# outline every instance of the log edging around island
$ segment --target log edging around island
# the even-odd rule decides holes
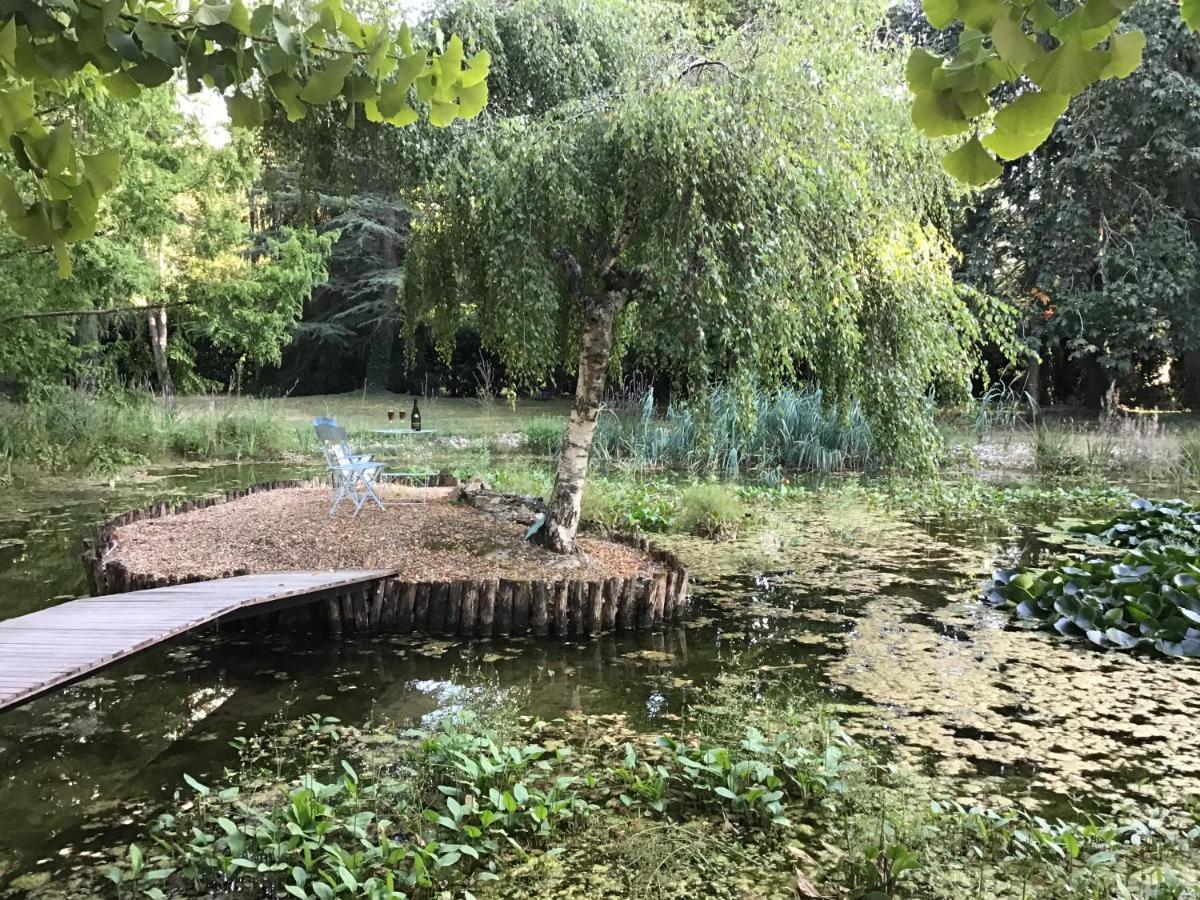
[[[677,555],[642,536],[610,531],[603,537],[639,550],[653,565],[637,575],[599,579],[463,579],[410,582],[393,575],[356,585],[315,602],[259,614],[253,621],[258,625],[333,633],[417,632],[474,637],[500,637],[514,635],[577,637],[609,631],[655,630],[679,622],[687,612],[689,592],[689,572]],[[95,596],[208,580],[211,576],[154,576],[130,572],[122,563],[106,558],[115,545],[116,530],[133,523],[207,508],[265,491],[326,485],[324,478],[264,482],[218,495],[172,504],[164,500],[117,516],[102,524],[93,538],[86,540],[82,559],[91,595]],[[222,578],[250,574],[247,568],[222,572]]]

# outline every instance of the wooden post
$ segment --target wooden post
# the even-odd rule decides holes
[[[491,579],[484,583],[481,592],[480,600],[479,627],[478,633],[482,637],[491,637],[493,633],[496,599],[499,583],[496,579]]]
[[[447,597],[446,614],[443,631],[450,634],[459,634],[463,598],[464,582],[456,580],[450,584]]]
[[[613,577],[605,581],[601,623],[601,631],[613,631],[616,626],[616,619],[623,582],[620,577]]]
[[[634,626],[634,619],[638,580],[636,576],[630,576],[624,580],[617,615],[617,628],[623,631],[630,631]]]
[[[379,630],[381,624],[386,586],[385,579],[379,579],[374,584],[370,594],[367,610],[367,625],[369,630],[373,632]]]
[[[537,636],[544,636],[548,633],[550,616],[550,605],[552,601],[552,587],[547,581],[537,581],[532,584],[531,632]]]
[[[586,582],[574,578],[569,583],[567,598],[567,634],[573,637],[581,634],[583,629],[583,606],[586,594]]]
[[[515,585],[510,579],[500,580],[495,602],[493,633],[495,635],[505,636],[511,633],[513,620],[513,596]]]
[[[397,629],[404,633],[408,633],[414,631],[414,609],[417,590],[417,583],[409,582],[401,585],[399,596],[399,606],[397,616]]]
[[[525,634],[529,631],[531,617],[532,589],[531,582],[522,580],[514,583],[512,609],[512,634],[519,635]]]
[[[553,604],[554,618],[554,633],[560,637],[565,637],[569,634],[568,623],[568,599],[569,581],[557,581],[554,586]]]
[[[654,583],[653,579],[648,577],[638,577],[637,582],[637,590],[634,617],[634,626],[640,630],[649,630],[651,625],[651,613],[650,609],[651,599]]]
[[[459,629],[459,634],[465,636],[474,636],[478,631],[478,612],[479,584],[474,581],[470,581],[465,584],[463,593]]]
[[[673,621],[677,622],[681,621],[687,608],[689,585],[689,574],[686,567],[681,567],[678,574],[676,582],[676,599],[673,608]]]
[[[598,634],[602,628],[604,581],[599,580],[588,583],[588,596],[585,608],[584,625],[585,632],[589,634]]]
[[[413,623],[413,630],[423,632],[427,630],[429,618],[429,609],[431,585],[427,582],[418,583],[415,597]]]
[[[343,631],[339,598],[335,595],[326,600],[326,618],[328,631],[332,634],[339,634]]]
[[[446,582],[435,582],[431,588],[429,604],[428,622],[426,628],[429,633],[443,633],[446,626],[447,602],[450,585]]]
[[[668,581],[668,574],[660,571],[653,580],[650,598],[650,623],[652,628],[661,628],[664,618],[664,611]]]

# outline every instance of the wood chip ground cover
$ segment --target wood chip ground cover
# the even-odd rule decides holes
[[[523,527],[497,521],[469,507],[452,502],[453,489],[388,488],[382,492],[387,509],[368,506],[355,518],[345,502],[331,517],[329,490],[301,488],[265,492],[193,512],[136,522],[116,530],[116,546],[106,559],[124,564],[131,572],[159,577],[168,576],[218,578],[232,571],[330,570],[398,567],[401,578],[411,581],[444,581],[465,578],[547,579],[628,577],[641,571],[648,561],[631,547],[592,537],[580,537],[581,556],[560,556],[523,541]]]

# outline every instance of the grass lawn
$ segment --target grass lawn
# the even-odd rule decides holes
[[[315,395],[265,399],[219,395],[183,397],[177,401],[183,415],[201,416],[214,412],[250,411],[270,415],[288,426],[309,427],[314,416],[332,416],[350,432],[362,432],[377,428],[408,427],[407,415],[411,413],[413,397],[403,394],[354,392],[345,394]],[[419,401],[424,429],[436,430],[441,437],[456,436],[485,437],[523,430],[532,420],[545,417],[566,418],[572,405],[569,398],[550,400],[521,399],[514,412],[503,399],[486,405],[475,399],[455,398],[428,398]],[[390,408],[406,414],[404,421],[388,422],[387,413]]]

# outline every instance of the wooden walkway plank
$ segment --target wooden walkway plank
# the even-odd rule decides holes
[[[0,622],[0,710],[14,706],[93,673],[120,660],[211,623],[228,614],[281,600],[335,590],[391,576],[394,570],[280,572],[241,576],[75,600]]]

